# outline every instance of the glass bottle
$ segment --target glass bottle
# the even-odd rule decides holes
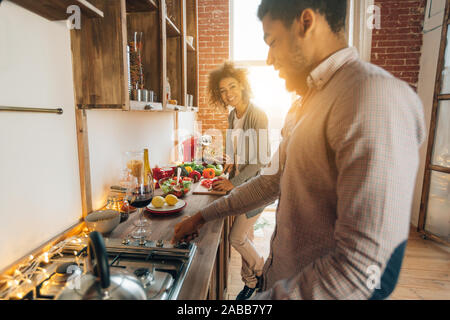
[[[171,87],[170,85],[169,78],[166,78],[166,95],[167,101],[171,100]]]
[[[149,159],[149,151],[148,149],[144,149],[144,184],[148,184],[149,179],[152,183],[153,181],[153,175],[150,164]]]

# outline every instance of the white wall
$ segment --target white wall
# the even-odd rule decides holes
[[[124,153],[128,151],[142,150],[145,146],[149,148],[151,166],[159,165],[160,167],[169,164],[171,158],[174,151],[174,112],[154,112],[150,113],[142,112],[133,112],[90,110],[87,113],[89,148],[90,155],[93,205],[94,210],[101,208],[105,205],[110,186],[117,184],[119,180],[120,171],[124,165]],[[181,113],[179,122],[180,132],[193,133],[193,113]]]
[[[65,110],[63,115],[0,112],[0,222],[0,270],[2,270],[77,222],[82,216],[79,170],[77,147],[70,37],[65,22],[51,22],[7,1],[3,1],[0,7],[0,106],[61,107]],[[174,113],[155,113],[108,111],[88,111],[88,134],[91,163],[91,176],[94,210],[105,204],[109,187],[116,182],[121,164],[121,154],[128,150],[149,146],[151,166],[168,164],[173,144]],[[192,132],[194,127],[194,115],[190,113],[180,114],[179,127],[185,132]]]
[[[420,165],[416,185],[412,214],[412,224],[417,227],[419,217],[424,174],[425,170],[426,156],[428,144],[428,135],[430,126],[434,95],[435,84],[441,37],[442,26],[431,31],[426,32],[423,36],[423,43],[420,67],[418,90],[418,94],[423,102],[425,117],[427,128],[427,137],[425,142],[420,149]],[[441,10],[445,9],[445,2],[443,2]]]
[[[81,202],[77,150],[71,56],[70,51],[69,31],[63,22],[50,22],[7,1],[3,1],[0,7],[0,106],[40,107],[47,108],[59,106],[64,109],[64,115],[0,112],[0,270],[4,268],[77,222],[81,215]]]

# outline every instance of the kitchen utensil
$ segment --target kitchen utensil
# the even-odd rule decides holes
[[[113,210],[106,210],[102,211],[97,211],[90,214],[86,216],[85,221],[88,228],[90,230],[101,232],[102,234],[106,234],[111,232],[115,228],[119,225],[121,218],[120,212]]]
[[[141,92],[141,96],[142,100],[140,101],[147,102],[148,102],[148,90],[144,89],[142,89]]]
[[[178,187],[180,185],[179,180],[180,182],[181,168],[177,168],[177,185]]]
[[[145,92],[146,91],[142,89],[138,89],[137,92],[137,101],[141,101],[139,102],[145,101],[144,98],[146,99]]]
[[[88,259],[89,273],[81,276],[79,279],[74,279],[74,281],[68,282],[61,294],[57,296],[57,300],[146,300],[147,296],[141,282],[133,275],[127,273],[122,270],[118,271],[110,272],[105,244],[103,238],[99,232],[94,231],[89,235],[88,254]]]
[[[143,32],[140,32],[140,35],[138,47],[139,65],[140,71],[140,81],[141,89],[143,89],[142,87],[144,86],[143,69],[142,56],[143,42],[142,37],[143,39]],[[140,101],[145,101],[143,100],[142,100]]]
[[[154,91],[150,90],[148,92],[148,98],[147,102],[154,102]]]
[[[145,210],[148,212],[155,215],[163,215],[161,216],[175,214],[180,212],[187,206],[186,202],[180,199],[179,199],[176,205],[173,206],[169,206],[166,202],[162,208],[155,208],[151,203]]]

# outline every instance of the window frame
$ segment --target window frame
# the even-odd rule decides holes
[[[424,177],[422,190],[422,194],[418,226],[417,231],[421,234],[424,239],[428,238],[449,246],[450,242],[426,230],[427,214],[431,184],[431,177],[433,172],[437,172],[446,174],[450,174],[450,168],[433,165],[433,155],[436,139],[438,119],[438,112],[440,101],[450,101],[450,94],[441,94],[443,69],[445,66],[445,53],[448,45],[450,47],[450,42],[447,42],[448,29],[450,21],[450,1],[447,1],[443,18],[441,39],[435,86],[433,103],[429,133]]]

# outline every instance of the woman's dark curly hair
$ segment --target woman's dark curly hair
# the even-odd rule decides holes
[[[226,78],[233,78],[238,81],[243,88],[242,99],[246,102],[250,101],[251,94],[251,90],[250,85],[248,79],[248,70],[241,68],[236,68],[233,63],[229,62],[225,62],[222,66],[215,70],[210,73],[208,86],[209,102],[211,104],[218,108],[226,109],[227,106],[222,99],[219,86],[221,81]]]

